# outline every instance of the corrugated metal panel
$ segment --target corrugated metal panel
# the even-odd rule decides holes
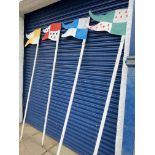
[[[82,155],[91,155],[95,146],[100,123],[109,86],[120,41],[120,36],[116,36],[103,32],[99,32],[89,31],[78,81],[72,108],[64,141],[64,144],[76,152]],[[59,47],[54,80],[53,91],[47,126],[47,134],[59,141],[70,97],[70,96],[79,56],[82,41],[80,41],[71,37],[60,39]],[[105,13],[108,11],[120,8],[128,7],[128,0],[91,0],[87,1],[79,0],[75,1],[69,0],[65,0],[26,15],[25,18],[25,32],[28,33],[37,27],[41,27],[43,28],[54,22],[71,22],[76,18],[88,16],[88,11],[91,10],[97,13]],[[32,89],[27,117],[26,121],[38,129],[42,131],[44,120],[50,80],[55,44],[55,43],[49,40],[47,41],[40,41],[39,51]],[[119,67],[108,114],[99,150],[99,155],[113,155],[114,153],[118,107],[119,96],[121,76],[122,58]],[[24,109],[26,101],[34,57],[35,49],[35,45],[31,45],[25,49],[24,70],[24,95],[23,93]],[[91,20],[91,25],[96,23]],[[62,33],[66,31],[63,28]]]

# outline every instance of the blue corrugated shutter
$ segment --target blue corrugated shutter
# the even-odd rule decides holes
[[[120,41],[120,36],[111,35],[105,32],[99,32],[89,31],[80,72],[72,108],[64,141],[64,144],[76,152],[82,155],[92,155],[96,140],[107,94],[118,49]],[[47,126],[47,134],[59,141],[66,113],[72,88],[79,56],[82,41],[76,39],[71,37],[60,39],[59,47],[54,80],[53,91]],[[37,27],[46,28],[50,23],[57,22],[63,22],[65,23],[73,21],[75,18],[86,17],[88,16],[88,11],[91,10],[97,14],[103,14],[111,10],[127,7],[128,5],[128,0],[91,0],[87,1],[81,0],[74,1],[70,0],[64,0],[66,1],[61,1],[41,9],[25,15],[25,32],[28,33]],[[55,46],[55,42],[49,41],[40,41],[39,51],[37,61],[30,99],[30,101],[26,121],[38,129],[42,131],[44,120],[49,87],[54,52]],[[119,67],[108,114],[99,150],[99,155],[113,155],[115,149],[116,127],[118,111],[118,106],[120,87],[122,63],[122,57]],[[33,63],[35,50],[35,45],[31,45],[25,48],[24,65],[24,91],[23,95],[24,109],[25,106]],[[91,24],[96,24],[91,19]],[[63,28],[61,33],[66,32]]]

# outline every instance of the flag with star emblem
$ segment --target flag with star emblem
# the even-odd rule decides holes
[[[46,27],[43,31],[45,34],[42,39],[43,40],[49,39],[53,41],[58,41],[59,39],[60,32],[61,28],[61,23],[54,23],[50,24],[47,28]]]
[[[106,31],[112,34],[121,35],[125,35],[126,33],[126,29],[128,17],[128,9],[119,9],[117,10],[111,11],[104,15],[94,15],[90,10],[89,13],[90,17],[94,20],[99,22],[99,23],[93,26],[89,26],[89,29],[96,31]]]

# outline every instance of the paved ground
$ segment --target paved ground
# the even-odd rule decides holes
[[[58,146],[58,142],[51,138],[47,136],[45,138],[44,145],[42,148],[41,143],[42,133],[28,124],[25,124],[24,132],[22,141],[20,141],[19,146],[19,154],[22,155],[56,155],[57,148]],[[61,150],[61,155],[79,155],[68,148],[64,146],[63,146]],[[20,126],[20,132],[21,130],[21,124]]]

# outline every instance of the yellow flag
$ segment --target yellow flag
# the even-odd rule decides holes
[[[27,40],[28,39],[25,45],[25,47],[29,44],[38,44],[39,42],[41,30],[41,28],[37,28],[39,29],[36,29],[32,32],[31,33],[26,35]]]

